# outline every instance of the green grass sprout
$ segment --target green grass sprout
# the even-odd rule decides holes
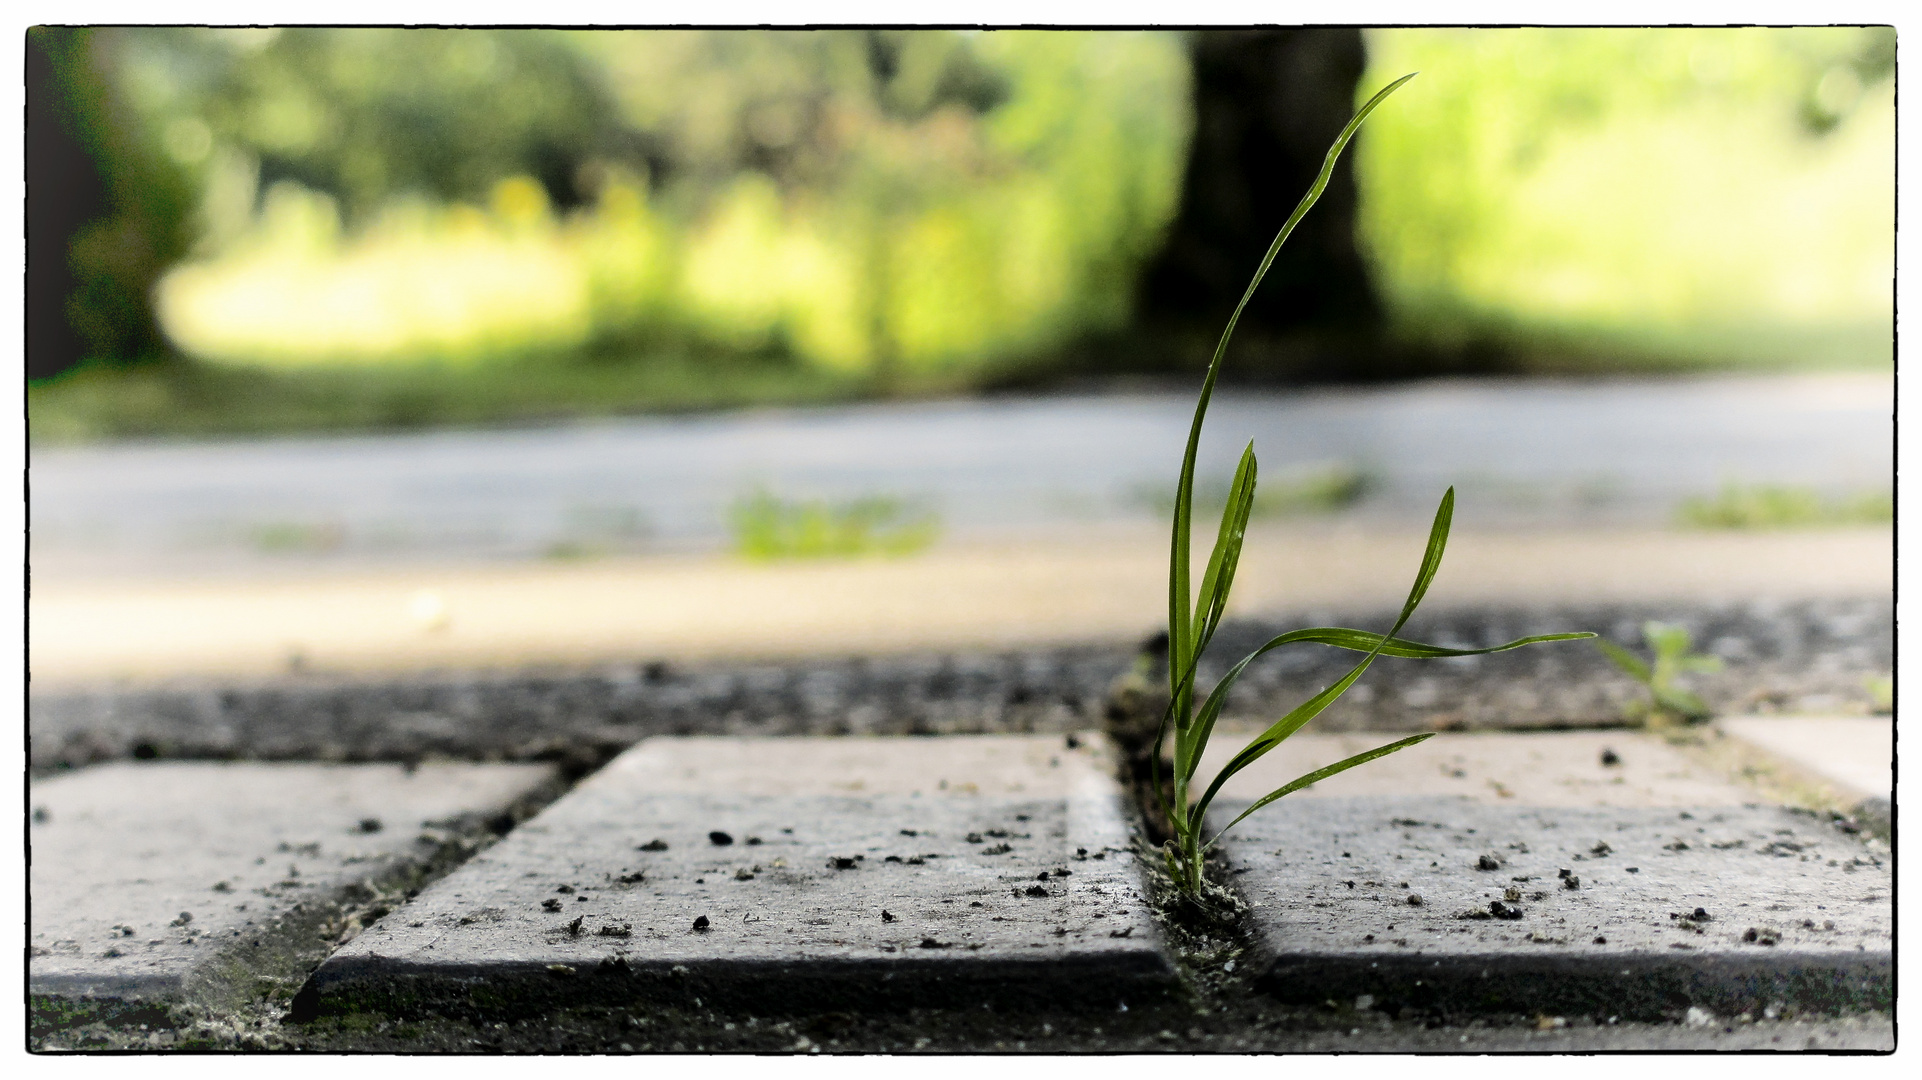
[[[889,496],[869,496],[844,502],[784,499],[758,488],[732,505],[730,515],[737,554],[754,561],[818,558],[846,558],[870,555],[899,556],[914,554],[930,546],[940,533],[939,519],[932,511]]]
[[[1597,639],[1596,644],[1621,670],[1644,685],[1649,691],[1649,698],[1635,702],[1630,708],[1630,718],[1642,720],[1650,728],[1674,727],[1710,718],[1712,711],[1699,697],[1681,688],[1677,677],[1689,673],[1712,673],[1721,670],[1721,660],[1711,655],[1691,655],[1692,639],[1687,630],[1681,626],[1650,621],[1643,625],[1644,640],[1653,652],[1654,662],[1652,666],[1619,645],[1605,639]]]
[[[1227,780],[1268,753],[1334,702],[1382,655],[1422,659],[1487,654],[1535,643],[1594,637],[1586,632],[1538,635],[1483,649],[1447,649],[1395,637],[1425,594],[1439,568],[1456,501],[1452,486],[1442,498],[1414,585],[1394,626],[1384,635],[1337,627],[1303,628],[1272,639],[1231,668],[1196,707],[1196,666],[1222,620],[1255,500],[1257,466],[1252,441],[1244,451],[1229,487],[1217,537],[1196,594],[1191,591],[1191,540],[1197,450],[1207,408],[1235,325],[1288,236],[1325,190],[1339,155],[1369,114],[1414,74],[1390,83],[1360,108],[1329,149],[1317,178],[1278,232],[1231,316],[1215,350],[1202,385],[1184,455],[1174,503],[1169,588],[1168,660],[1171,700],[1162,717],[1153,748],[1153,786],[1173,835],[1163,849],[1169,877],[1183,894],[1199,898],[1205,887],[1203,859],[1222,834],[1255,811],[1301,788],[1430,738],[1433,732],[1409,737],[1316,770],[1262,797],[1209,840],[1202,839],[1207,810]],[[1365,654],[1347,675],[1282,717],[1236,754],[1196,799],[1190,799],[1199,765],[1231,688],[1253,660],[1274,649],[1299,642],[1320,643]],[[1173,733],[1171,792],[1164,788],[1160,774],[1162,747]]]

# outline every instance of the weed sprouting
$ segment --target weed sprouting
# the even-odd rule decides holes
[[[851,557],[867,555],[901,556],[916,553],[931,545],[939,533],[939,519],[932,511],[889,496],[870,496],[843,502],[782,499],[760,488],[733,504],[729,514],[737,553],[752,560]]]
[[[1221,834],[1258,809],[1315,782],[1430,738],[1430,732],[1390,743],[1307,774],[1255,801],[1211,839],[1203,841],[1206,812],[1226,781],[1275,748],[1345,692],[1380,655],[1427,659],[1492,653],[1538,642],[1594,637],[1586,633],[1538,635],[1483,649],[1448,649],[1395,637],[1425,594],[1439,566],[1452,518],[1455,492],[1451,486],[1441,501],[1414,585],[1395,625],[1384,635],[1331,626],[1297,630],[1272,639],[1231,668],[1196,706],[1197,666],[1223,616],[1255,498],[1256,464],[1252,443],[1244,450],[1228,491],[1216,541],[1196,594],[1191,594],[1190,538],[1195,498],[1195,462],[1205,414],[1235,324],[1288,236],[1324,191],[1339,155],[1372,110],[1414,75],[1410,74],[1385,87],[1364,105],[1333,142],[1317,178],[1279,231],[1225,327],[1203,381],[1186,447],[1174,503],[1169,592],[1168,665],[1171,697],[1153,744],[1154,790],[1174,834],[1163,849],[1168,874],[1180,892],[1200,900],[1207,892],[1203,858]],[[1190,798],[1199,765],[1231,687],[1254,659],[1278,647],[1299,642],[1319,643],[1364,653],[1362,660],[1342,678],[1272,724],[1230,760],[1196,800]],[[1162,744],[1173,731],[1172,791],[1164,790],[1159,774]]]
[[[1709,718],[1713,713],[1699,697],[1681,688],[1677,677],[1687,673],[1712,673],[1721,670],[1721,660],[1711,655],[1691,655],[1692,639],[1685,627],[1650,620],[1643,625],[1644,640],[1653,652],[1654,662],[1651,666],[1618,644],[1599,638],[1595,643],[1621,670],[1643,684],[1649,690],[1650,698],[1636,701],[1630,708],[1630,718],[1640,720],[1652,728],[1673,727]]]

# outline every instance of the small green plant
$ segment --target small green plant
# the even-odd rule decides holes
[[[888,496],[870,496],[839,503],[822,500],[786,500],[759,488],[735,503],[729,512],[737,553],[752,560],[852,557],[870,555],[903,556],[928,548],[939,534],[939,521],[934,512]]]
[[[1711,673],[1721,670],[1721,660],[1711,655],[1691,655],[1692,637],[1682,626],[1650,621],[1643,625],[1643,637],[1655,657],[1653,665],[1649,665],[1623,647],[1605,639],[1597,639],[1596,644],[1621,670],[1643,684],[1649,691],[1649,699],[1635,701],[1629,715],[1654,728],[1671,727],[1708,719],[1713,713],[1699,697],[1681,688],[1677,677],[1689,673]]]
[[[1893,521],[1893,498],[1888,492],[1872,491],[1844,497],[1826,499],[1812,488],[1782,485],[1745,485],[1729,480],[1714,497],[1693,497],[1682,501],[1675,514],[1680,525],[1710,529],[1748,529],[1885,524]]]
[[[1455,491],[1451,487],[1441,501],[1414,585],[1395,625],[1384,635],[1333,626],[1296,630],[1270,640],[1230,669],[1197,706],[1196,668],[1223,616],[1249,519],[1255,505],[1256,465],[1252,442],[1244,451],[1230,486],[1217,538],[1196,594],[1191,594],[1191,528],[1195,495],[1195,459],[1206,411],[1234,326],[1285,240],[1325,189],[1338,156],[1367,116],[1412,74],[1389,85],[1364,104],[1328,151],[1319,175],[1276,236],[1223,332],[1202,384],[1176,490],[1170,562],[1168,660],[1171,697],[1153,745],[1154,788],[1173,835],[1164,847],[1166,868],[1175,886],[1186,896],[1199,897],[1205,889],[1204,857],[1220,836],[1256,810],[1313,783],[1428,739],[1432,732],[1406,738],[1309,773],[1260,798],[1210,839],[1203,841],[1206,812],[1228,778],[1251,765],[1305,725],[1354,684],[1378,656],[1429,658],[1486,654],[1540,642],[1594,637],[1586,633],[1538,635],[1483,649],[1448,649],[1395,637],[1420,602],[1438,570],[1452,518]],[[1366,654],[1344,677],[1276,721],[1234,756],[1208,784],[1199,799],[1191,799],[1197,771],[1231,687],[1254,659],[1274,649],[1301,641],[1329,645]],[[1160,775],[1161,751],[1172,732],[1173,741],[1171,791],[1164,789]]]
[[[1894,682],[1892,676],[1877,676],[1865,679],[1864,686],[1869,695],[1871,712],[1877,715],[1892,715],[1894,710]]]

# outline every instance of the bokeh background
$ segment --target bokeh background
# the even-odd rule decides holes
[[[1355,108],[1394,77],[1421,72],[1373,115],[1242,319],[1199,453],[1199,513],[1217,514],[1241,446],[1255,440],[1262,475],[1237,615],[1333,619],[1395,602],[1443,490],[1458,490],[1457,535],[1431,605],[1668,604],[1887,594],[1893,491],[1894,31],[1888,28],[632,31],[102,27],[28,32],[28,375],[35,685],[111,678],[988,648],[1145,639],[1164,607],[1168,511],[1201,371],[1250,274]]]
[[[1892,362],[1893,29],[1794,29],[1428,29],[1157,32],[765,31],[41,28],[30,32],[30,416],[36,443],[132,435],[417,427],[743,404],[929,395],[1198,370],[1251,267],[1356,103],[1400,73],[1423,72],[1369,126],[1244,322],[1230,374],[1242,382],[1350,381],[1430,375],[1886,367]]]

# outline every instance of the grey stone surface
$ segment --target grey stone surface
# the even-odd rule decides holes
[[[1110,687],[1135,661],[1126,648],[1083,647],[755,665],[679,666],[649,663],[579,670],[443,672],[389,681],[313,675],[260,682],[197,682],[37,694],[28,702],[32,766],[41,769],[129,757],[239,757],[294,760],[404,760],[430,754],[532,761],[615,751],[652,734],[938,734],[1072,731],[1099,723]],[[1575,605],[1530,610],[1425,607],[1407,633],[1443,644],[1485,644],[1539,632],[1587,628],[1635,646],[1645,619],[1679,622],[1692,630],[1697,648],[1724,658],[1724,672],[1697,678],[1695,689],[1724,712],[1783,709],[1868,711],[1867,679],[1893,671],[1893,602],[1886,597],[1735,605]],[[1642,691],[1589,644],[1568,643],[1437,662],[1382,660],[1316,723],[1322,730],[1414,730],[1456,724],[1495,727],[1614,724]],[[1341,676],[1353,654],[1304,645],[1270,654],[1252,665],[1230,698],[1229,717],[1272,718]],[[1328,612],[1285,625],[1266,619],[1225,623],[1202,667],[1205,682],[1273,634],[1315,623],[1385,628],[1394,612]]]
[[[449,838],[503,813],[552,782],[553,768],[534,765],[427,764],[422,766],[156,762],[110,764],[34,783],[30,792],[30,993],[42,998],[162,1001],[176,998],[211,968],[259,948],[281,922],[358,884],[375,883],[440,851]]]
[[[1174,976],[1148,912],[1137,864],[1128,851],[1133,813],[1113,777],[1113,752],[1099,735],[801,739],[664,738],[642,742],[514,833],[342,948],[317,970],[296,1004],[296,1015],[369,1011],[495,1016],[538,1011],[561,1003],[645,1001],[725,1009],[882,1008],[980,1003],[1115,1007],[1165,995]]]
[[[1359,796],[1459,796],[1503,807],[1733,807],[1756,801],[1757,793],[1654,735],[1632,730],[1593,731],[1440,733],[1419,744],[1329,778],[1287,797],[1291,801]],[[1221,798],[1251,802],[1305,774],[1393,741],[1394,734],[1354,732],[1346,733],[1298,733],[1222,784]],[[1213,777],[1255,736],[1252,729],[1215,729],[1198,775]]]
[[[1249,900],[1261,986],[1286,1001],[1351,1001],[1364,994],[1390,1015],[1405,1007],[1457,1015],[1499,1012],[1680,1019],[1689,1006],[1726,1016],[1787,1005],[1828,1010],[1890,1007],[1893,981],[1891,879],[1887,848],[1839,831],[1824,819],[1769,807],[1512,807],[1441,796],[1284,799],[1243,822],[1222,844],[1236,885]],[[1245,804],[1220,805],[1224,823]]]
[[[1893,760],[1895,737],[1893,717],[1810,716],[1776,717],[1743,716],[1722,718],[1717,725],[1729,735],[1753,745],[1799,771],[1832,786],[1842,799],[1854,802],[1878,798],[1886,803],[1893,795]]]

